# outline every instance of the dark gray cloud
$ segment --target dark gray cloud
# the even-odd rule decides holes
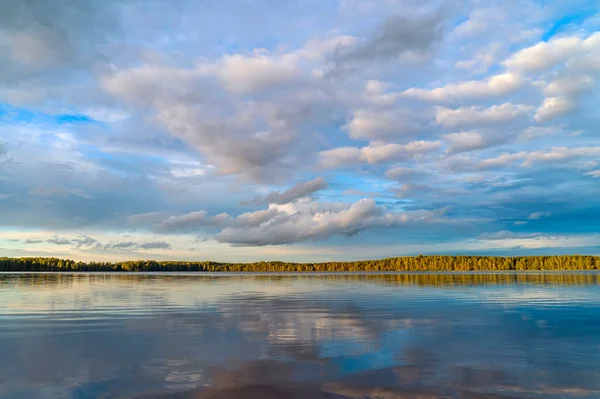
[[[69,245],[73,243],[65,237],[55,236],[53,238],[46,240],[46,242],[57,245]]]
[[[143,249],[164,249],[169,250],[173,247],[170,244],[164,241],[156,241],[152,242],[145,242],[138,245],[138,248]]]
[[[0,37],[5,39],[0,41],[0,88],[4,89],[0,95],[4,99],[14,103],[43,105],[45,100],[52,96],[54,103],[61,101],[78,99],[81,103],[88,103],[91,98],[102,98],[92,81],[92,75],[108,69],[110,63],[124,56],[123,45],[116,39],[122,33],[119,6],[127,2],[119,0],[100,1],[96,0],[62,0],[52,1],[34,0],[22,1],[0,0]],[[79,91],[73,84],[73,76],[87,89]]]
[[[41,243],[44,241],[40,239],[27,239],[22,242],[25,244],[36,244]]]
[[[129,250],[134,249],[138,247],[138,243],[131,241],[123,241],[121,242],[112,242],[104,245],[104,249]]]
[[[306,197],[320,190],[327,188],[328,186],[327,182],[319,176],[318,178],[297,184],[282,192],[278,191],[274,191],[262,197],[256,197],[249,201],[244,201],[243,204],[267,204],[271,203],[278,204],[284,204],[292,202],[298,199]]]
[[[446,16],[442,11],[420,15],[408,15],[400,14],[389,17],[382,22],[373,36],[350,48],[339,48],[334,55],[335,61],[340,65],[359,62],[373,62],[382,60],[392,59],[407,53],[426,54],[443,38],[443,24]]]
[[[101,247],[101,244],[95,239],[91,237],[84,235],[75,238],[71,240],[72,243],[76,245],[77,248],[88,247]]]
[[[0,29],[10,32],[20,32],[25,31],[43,33],[46,37],[42,39],[56,41],[55,46],[59,48],[74,45],[78,41],[85,40],[96,33],[101,37],[118,33],[114,30],[119,26],[115,23],[117,14],[114,6],[119,3],[124,4],[123,0],[57,0],[50,2],[42,0],[29,0],[17,2],[9,0],[0,0]]]

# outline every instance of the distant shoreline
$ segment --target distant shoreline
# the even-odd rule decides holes
[[[157,261],[151,260],[112,262],[80,262],[67,259],[35,257],[25,258],[0,258],[0,272],[143,272],[228,272],[271,273],[290,272],[329,273],[342,272],[346,273],[359,272],[468,272],[479,271],[483,272],[522,271],[591,271],[600,269],[600,256],[576,255],[502,257],[498,256],[462,256],[421,255],[369,260],[338,262],[299,263],[275,261],[269,261],[246,263],[232,263],[208,261]]]

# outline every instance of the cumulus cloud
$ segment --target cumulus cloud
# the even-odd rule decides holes
[[[88,247],[99,247],[102,245],[96,239],[85,235],[83,235],[75,238],[71,240],[72,244],[76,245],[77,248]]]
[[[386,177],[393,180],[400,181],[405,181],[420,178],[427,176],[426,172],[412,168],[404,167],[398,166],[400,167],[395,167],[391,168],[386,171]]]
[[[534,117],[539,122],[545,122],[560,116],[566,115],[577,108],[580,98],[586,91],[590,91],[593,87],[595,83],[594,79],[588,76],[568,76],[553,80],[548,83],[541,82],[543,93],[548,97],[544,99],[543,103],[537,110]]]
[[[364,98],[368,104],[381,107],[384,107],[392,105],[397,101],[401,93],[387,92],[386,91],[390,86],[390,84],[376,79],[372,79],[365,82],[365,87]]]
[[[558,37],[547,42],[540,42],[530,47],[521,50],[514,54],[505,61],[504,65],[510,69],[528,72],[533,72],[542,71],[566,61],[575,56],[583,56],[592,52],[597,52],[600,48],[600,33],[595,32],[584,39],[577,36]]]
[[[321,239],[337,235],[353,235],[363,230],[378,227],[393,227],[407,224],[450,223],[448,219],[444,217],[445,209],[427,210],[414,210],[402,212],[393,212],[382,206],[377,205],[373,199],[363,199],[354,203],[334,202],[320,202],[303,196],[293,201],[278,203],[270,203],[267,209],[243,213],[235,217],[229,217],[220,224],[219,231],[211,237],[218,242],[239,246],[257,246],[290,244],[303,241]],[[131,241],[107,243],[103,249],[122,250],[151,249],[170,249],[170,245],[162,242],[138,243]],[[201,220],[214,220],[218,216],[207,216],[207,212],[199,211],[166,220],[188,220],[192,216],[202,215]],[[188,230],[192,227],[199,228],[198,219],[192,226],[186,224],[170,227]],[[156,228],[160,229],[163,224],[157,224]]]
[[[551,97],[545,99],[543,103],[536,111],[534,118],[539,122],[544,122],[560,116],[566,114],[575,108],[574,104],[570,100],[566,98],[558,97]]]
[[[441,218],[443,212],[437,211],[419,211],[400,213],[389,212],[385,208],[376,205],[375,201],[371,199],[363,199],[348,206],[333,205],[333,209],[325,204],[310,202],[288,204],[284,206],[273,205],[269,208],[276,210],[269,219],[264,220],[261,224],[248,227],[227,227],[214,237],[217,241],[234,245],[255,246],[290,244],[296,242],[326,238],[336,235],[352,235],[367,228],[396,226],[413,222],[433,222]]]
[[[518,74],[508,72],[487,78],[486,80],[461,82],[430,90],[417,88],[410,88],[403,92],[403,96],[416,98],[434,102],[439,102],[455,100],[466,98],[488,97],[506,95],[520,88],[524,84],[524,79]]]
[[[416,141],[405,144],[398,144],[394,143],[369,146],[360,148],[352,147],[343,147],[320,152],[320,164],[326,168],[334,168],[344,166],[355,166],[363,162],[370,164],[375,164],[384,162],[410,158],[428,154],[439,149],[442,143],[438,141]]]
[[[276,208],[269,208],[269,209],[243,213],[235,218],[232,222],[232,225],[239,227],[254,227],[259,226],[268,221],[276,217],[279,212]]]
[[[354,110],[351,121],[343,127],[352,139],[366,139],[371,140],[396,135],[400,136],[404,134],[417,132],[419,128],[426,124],[419,121],[413,112],[409,111],[408,109],[376,111],[363,109]]]
[[[572,96],[577,95],[593,87],[595,81],[592,77],[583,75],[585,76],[571,76],[558,78],[546,84],[543,84],[543,93],[547,96],[551,97],[560,96]]]
[[[64,237],[56,236],[53,237],[53,238],[46,240],[46,242],[57,245],[68,245],[72,244],[72,242]]]
[[[300,183],[282,192],[277,191],[271,192],[266,195],[261,197],[257,197],[247,203],[260,204],[267,204],[271,203],[278,204],[286,204],[308,196],[320,190],[327,188],[329,186],[323,178],[319,177],[312,180]]]
[[[436,116],[436,122],[445,127],[455,128],[460,127],[471,127],[479,125],[490,125],[504,123],[526,115],[532,108],[528,106],[519,104],[515,105],[510,103],[506,103],[499,105],[495,105],[488,108],[474,106],[470,107],[463,107],[454,109],[443,107],[437,107]]]
[[[216,74],[225,84],[230,91],[244,93],[248,93],[269,88],[281,88],[282,85],[293,84],[296,79],[300,79],[302,75],[297,62],[297,58],[292,54],[285,56],[277,57],[273,57],[264,51],[256,51],[252,54],[247,55],[237,54],[229,55],[224,57],[217,66]]]
[[[487,46],[477,51],[471,59],[458,61],[454,64],[456,68],[470,70],[476,73],[486,72],[496,63],[500,56],[505,50],[505,45],[500,42],[492,42]]]
[[[463,132],[447,134],[443,137],[448,146],[448,152],[449,154],[478,150],[486,148],[506,142],[511,136],[503,131],[502,134],[494,134],[492,131],[485,135],[476,131],[465,131]]]
[[[310,145],[310,141],[304,141],[302,134],[312,121],[331,117],[327,112],[339,102],[336,93],[328,88],[329,83],[306,68],[302,69],[302,85],[294,84],[297,79],[294,67],[287,72],[275,72],[271,68],[279,68],[276,60],[269,61],[269,55],[261,53],[246,57],[225,56],[224,60],[190,69],[154,67],[120,70],[105,78],[104,86],[107,91],[126,100],[148,107],[154,111],[156,120],[172,134],[194,147],[216,166],[219,173],[240,175],[251,180],[270,181],[292,171],[294,166],[300,161],[303,144]],[[277,88],[275,92],[264,94],[252,101],[242,98],[245,93],[264,90],[270,87]],[[289,64],[300,58],[301,51],[274,56],[274,58],[290,59]],[[225,83],[225,88],[216,83],[215,79]],[[229,67],[219,67],[221,61]],[[251,69],[243,66],[248,63],[252,64]],[[224,90],[233,92],[228,95]]]

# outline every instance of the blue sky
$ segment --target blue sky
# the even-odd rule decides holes
[[[233,261],[281,259],[303,261],[361,259],[420,253],[469,254],[534,254],[579,253],[600,254],[600,116],[600,8],[595,1],[482,1],[343,0],[321,1],[228,0],[209,5],[191,0],[134,2],[119,0],[42,0],[5,5],[0,21],[0,254],[8,256],[61,256],[79,259],[209,259]]]

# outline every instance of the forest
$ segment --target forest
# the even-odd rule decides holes
[[[0,272],[201,272],[385,272],[418,271],[516,271],[539,270],[600,270],[600,256],[573,255],[500,257],[490,256],[445,256],[435,255],[427,256],[419,255],[370,260],[343,262],[297,263],[274,261],[267,261],[248,263],[226,263],[210,261],[165,261],[143,260],[116,262],[84,262],[65,259],[37,257],[15,258],[0,258]]]

